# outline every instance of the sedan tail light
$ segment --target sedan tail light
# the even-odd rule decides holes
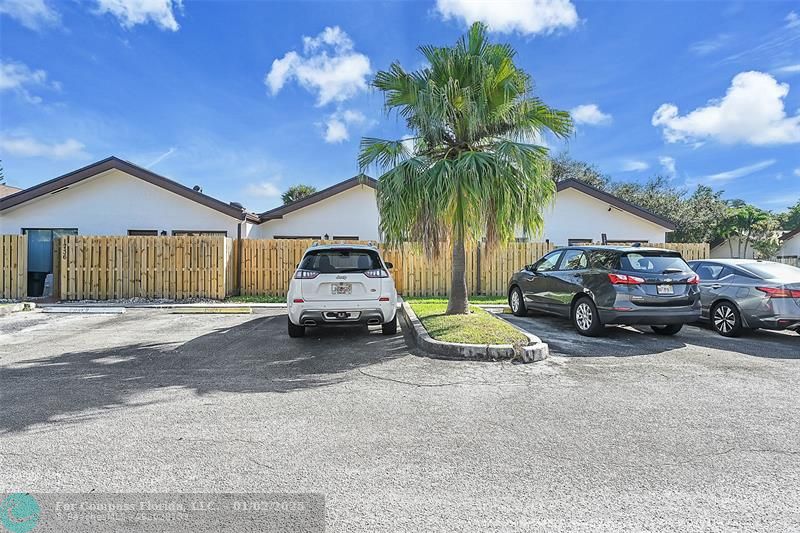
[[[295,272],[294,279],[313,279],[317,277],[320,273],[319,271],[307,270],[303,269],[299,269]]]
[[[772,287],[757,287],[757,290],[761,291],[765,293],[769,296],[773,298],[800,298],[800,290],[795,290],[782,288]]]
[[[615,285],[637,285],[645,283],[645,281],[643,278],[631,275],[621,274],[609,273],[608,276],[610,282]]]
[[[371,278],[389,278],[388,272],[382,269],[371,269],[373,270],[368,270],[364,272],[364,276]]]

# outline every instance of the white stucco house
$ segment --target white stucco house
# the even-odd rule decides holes
[[[381,240],[376,194],[377,181],[367,176],[359,175],[333,185],[299,201],[258,214],[249,212],[241,204],[224,202],[116,157],[110,157],[35,186],[0,197],[0,234],[29,234],[29,280],[35,283],[52,270],[52,241],[60,235],[162,235],[217,234],[235,238],[265,239],[278,238]],[[575,179],[559,182],[556,201],[545,215],[544,233],[531,240],[547,240],[558,245],[592,242],[664,242],[666,233],[676,228],[672,222]]]

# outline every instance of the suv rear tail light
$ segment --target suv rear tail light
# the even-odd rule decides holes
[[[646,281],[644,279],[636,276],[621,274],[609,273],[608,276],[610,282],[615,285],[635,285],[642,284]]]
[[[370,278],[389,278],[388,272],[382,269],[373,269],[371,270],[364,271],[364,275]]]
[[[383,296],[379,298],[379,301],[383,302],[387,302],[390,301],[390,298],[386,296]]]
[[[302,269],[298,269],[295,273],[294,278],[297,279],[313,279],[317,277],[320,273],[319,271],[307,270]]]
[[[699,276],[695,274],[696,275],[694,275],[686,281],[686,283],[691,285],[695,285],[699,284],[700,280]]]
[[[800,298],[800,290],[796,290],[780,288],[770,287],[757,287],[757,290],[761,291],[765,293],[769,296],[773,298]]]

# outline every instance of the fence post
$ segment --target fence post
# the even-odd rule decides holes
[[[481,240],[478,240],[476,244],[476,295],[482,295],[481,273],[482,275],[482,248],[483,244]]]

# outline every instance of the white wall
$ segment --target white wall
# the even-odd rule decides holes
[[[783,256],[795,256],[800,257],[800,232],[791,238],[784,241],[782,241],[782,245],[781,250],[778,255]]]
[[[229,237],[236,238],[238,221],[234,218],[175,194],[118,170],[114,169],[85,180],[62,191],[44,196],[0,212],[0,234],[19,234],[22,228],[77,228],[80,235],[126,235],[129,229],[167,231],[169,235],[174,230],[226,231]]]
[[[545,212],[544,221],[544,232],[542,236],[531,236],[530,241],[542,241],[546,239],[557,245],[567,245],[570,239],[590,239],[594,242],[601,242],[602,234],[606,233],[608,240],[629,241],[644,240],[655,243],[665,243],[666,228],[619,209],[575,189],[569,188],[559,192],[553,207]],[[518,237],[523,236],[520,230]]]
[[[264,222],[254,227],[249,237],[269,239],[278,236],[316,236],[323,237],[326,233],[332,238],[336,236],[356,236],[361,240],[379,240],[379,215],[377,206],[375,189],[366,185],[358,185],[336,195],[287,214],[282,218]]]
[[[548,239],[555,244],[566,245],[569,239],[591,239],[596,242],[601,242],[602,233],[606,233],[609,240],[664,242],[666,229],[656,224],[614,207],[595,198],[573,189],[566,189],[559,192],[554,206],[545,213],[545,227],[543,235],[530,237],[533,242]],[[254,227],[250,238],[272,238],[276,236],[323,236],[327,233],[330,237],[347,235],[357,236],[363,240],[379,240],[379,215],[377,207],[375,189],[362,185],[288,214],[284,218],[266,222]],[[522,238],[522,232],[518,230],[518,236]]]

